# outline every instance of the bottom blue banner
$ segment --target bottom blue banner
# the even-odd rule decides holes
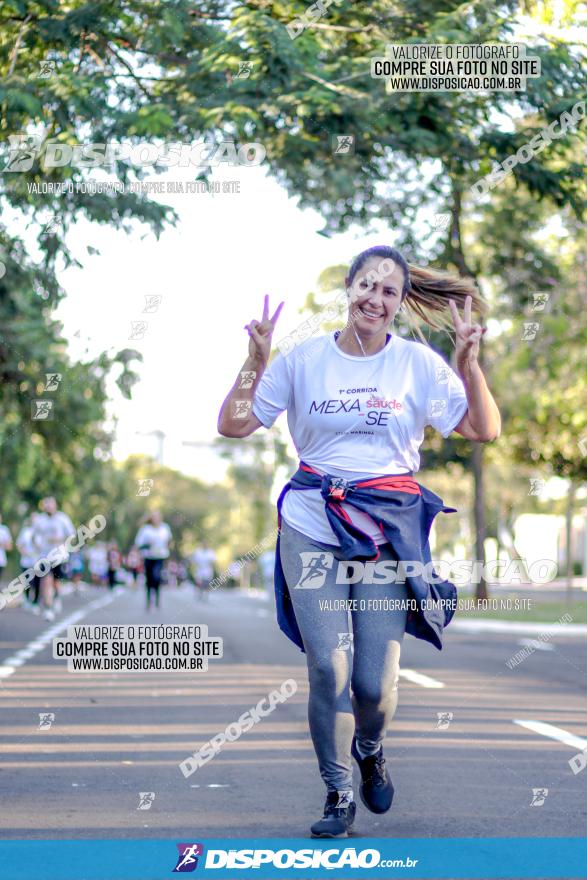
[[[158,880],[184,874],[221,880],[254,877],[275,879],[296,877],[305,880],[316,877],[347,878],[485,878],[587,878],[587,838],[550,838],[354,839],[342,840],[280,839],[137,840],[75,840],[55,841],[33,840],[0,841],[0,877],[4,880]]]

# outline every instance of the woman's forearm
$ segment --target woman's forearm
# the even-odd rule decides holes
[[[496,403],[488,387],[483,373],[477,361],[457,367],[467,395],[469,421],[474,430],[481,436],[496,439],[501,435],[501,417]]]
[[[272,336],[284,302],[280,303],[272,317],[269,317],[269,296],[265,295],[261,322],[252,319],[245,327],[249,335],[249,353],[230,392],[222,405],[218,420],[218,431],[223,436],[237,438],[247,437],[263,424],[252,414],[252,405],[256,389],[263,375],[270,358]]]
[[[245,361],[232,388],[223,403],[218,418],[218,431],[221,435],[229,437],[240,437],[247,436],[251,431],[252,404],[255,392],[265,370],[266,364],[259,359],[249,356]]]

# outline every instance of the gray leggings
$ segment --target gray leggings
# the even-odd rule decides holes
[[[397,706],[400,649],[405,630],[407,611],[404,606],[397,610],[377,610],[369,606],[369,600],[386,599],[402,600],[407,598],[407,585],[394,583],[354,584],[336,583],[338,560],[344,560],[340,547],[314,541],[282,521],[280,540],[281,561],[307,657],[310,692],[308,709],[310,730],[322,777],[329,791],[352,789],[351,741],[355,734],[362,754],[373,754],[378,750]],[[326,570],[324,582],[314,589],[306,574],[315,554],[319,558],[321,571]],[[388,543],[380,546],[380,561],[396,559]],[[356,600],[357,610],[336,609],[336,600]],[[349,646],[351,628],[348,614],[352,620],[353,650]],[[322,580],[322,573],[317,573],[315,584]],[[360,600],[365,600],[365,607],[360,608]]]

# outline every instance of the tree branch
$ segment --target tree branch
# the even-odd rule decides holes
[[[14,71],[21,42],[27,25],[31,19],[32,15],[27,15],[27,16],[22,23],[17,36],[10,58],[10,66],[8,71],[7,78],[11,77]]]
[[[328,89],[335,92],[335,93],[344,95],[358,99],[365,99],[370,98],[368,94],[361,92],[345,86],[341,86],[331,83],[316,75],[305,72],[300,75],[318,83]]]
[[[146,97],[150,100],[152,96],[145,87],[141,81],[136,75],[129,63],[124,60],[115,49],[114,50],[110,44],[107,44],[107,48],[114,56],[129,72],[129,74]]]
[[[356,28],[347,26],[335,25],[324,23],[313,22],[307,26],[307,29],[320,29],[351,33],[361,33],[376,29],[376,24],[371,24],[361,27]]]

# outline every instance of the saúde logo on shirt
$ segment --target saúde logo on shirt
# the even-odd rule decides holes
[[[403,403],[395,398],[391,400],[387,400],[383,397],[380,397],[373,394],[367,401],[366,406],[381,409],[389,409],[398,412],[403,412]]]

